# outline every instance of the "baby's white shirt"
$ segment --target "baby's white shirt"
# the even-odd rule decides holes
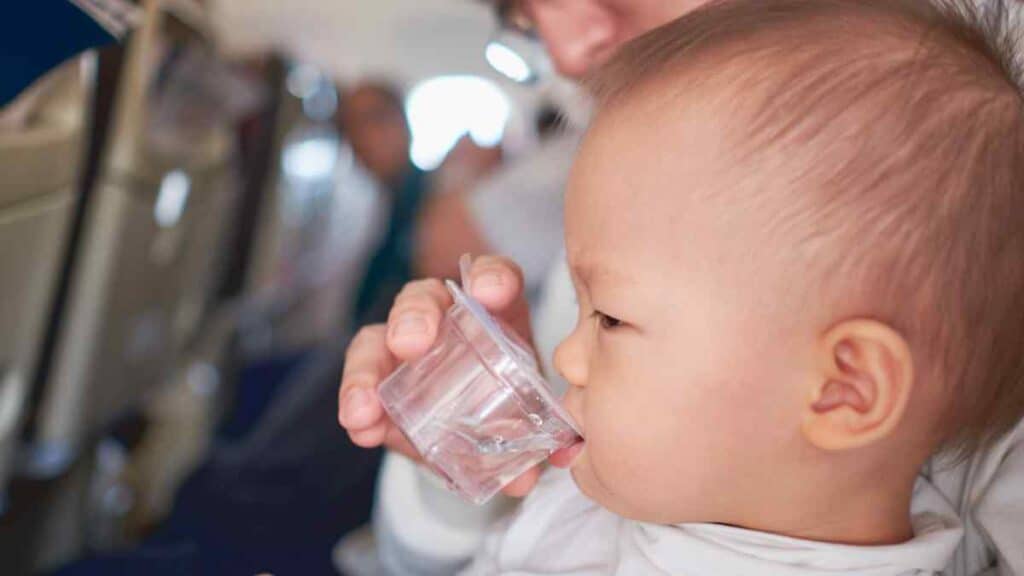
[[[743,576],[760,575],[783,576],[899,576],[940,574],[950,562],[962,537],[962,524],[955,510],[928,480],[921,478],[915,488],[912,518],[915,537],[900,545],[866,547],[813,542],[726,526],[708,524],[656,525],[622,519],[591,501],[580,492],[567,471],[553,469],[547,472],[516,514],[491,532],[471,565],[460,574],[466,576],[517,575],[553,575],[591,576],[602,575]]]

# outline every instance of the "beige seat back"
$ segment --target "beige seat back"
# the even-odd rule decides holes
[[[2,111],[5,121],[0,128],[0,251],[0,333],[0,488],[11,472],[12,458],[19,434],[27,396],[48,320],[73,207],[83,143],[83,118],[88,104],[87,75],[91,55],[71,61],[38,82],[17,100]]]
[[[176,146],[161,141],[175,125],[160,125],[155,74],[167,53],[161,23],[166,16],[154,4],[128,46],[115,112],[99,176],[89,200],[82,237],[74,255],[74,267],[66,309],[36,431],[39,443],[77,447],[104,431],[117,416],[138,406],[144,396],[169,378],[185,341],[198,324],[223,231],[232,215],[224,213],[229,187],[231,137],[225,124],[213,122]]]

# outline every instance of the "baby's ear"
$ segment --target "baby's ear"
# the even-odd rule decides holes
[[[809,390],[803,412],[802,433],[808,441],[819,448],[834,451],[851,449],[869,445],[888,436],[903,419],[914,382],[913,360],[907,342],[900,333],[883,323],[872,320],[849,320],[834,326],[820,339],[819,368]]]

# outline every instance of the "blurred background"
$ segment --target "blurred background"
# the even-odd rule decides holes
[[[3,574],[344,574],[335,544],[370,517],[379,453],[353,448],[337,423],[337,390],[346,344],[358,325],[383,320],[399,286],[416,275],[454,275],[461,252],[502,251],[522,262],[531,288],[547,274],[561,243],[560,176],[535,161],[544,146],[572,152],[574,95],[551,71],[537,43],[502,26],[494,4],[476,0],[35,0],[5,14],[0,101],[0,469],[0,563]],[[519,218],[508,211],[511,189],[528,207]],[[531,191],[528,174],[544,174],[545,185]]]

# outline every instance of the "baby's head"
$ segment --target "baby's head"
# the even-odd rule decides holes
[[[914,479],[925,459],[941,448],[971,452],[1004,432],[1024,415],[1024,99],[1000,50],[963,13],[915,0],[738,0],[703,9],[629,44],[594,80],[600,109],[576,161],[567,196],[566,240],[580,307],[579,324],[558,350],[555,364],[572,385],[565,402],[584,430],[587,446],[573,466],[573,475],[584,493],[620,515],[658,523],[717,522],[818,539],[868,543],[901,540],[909,535],[908,505]]]

